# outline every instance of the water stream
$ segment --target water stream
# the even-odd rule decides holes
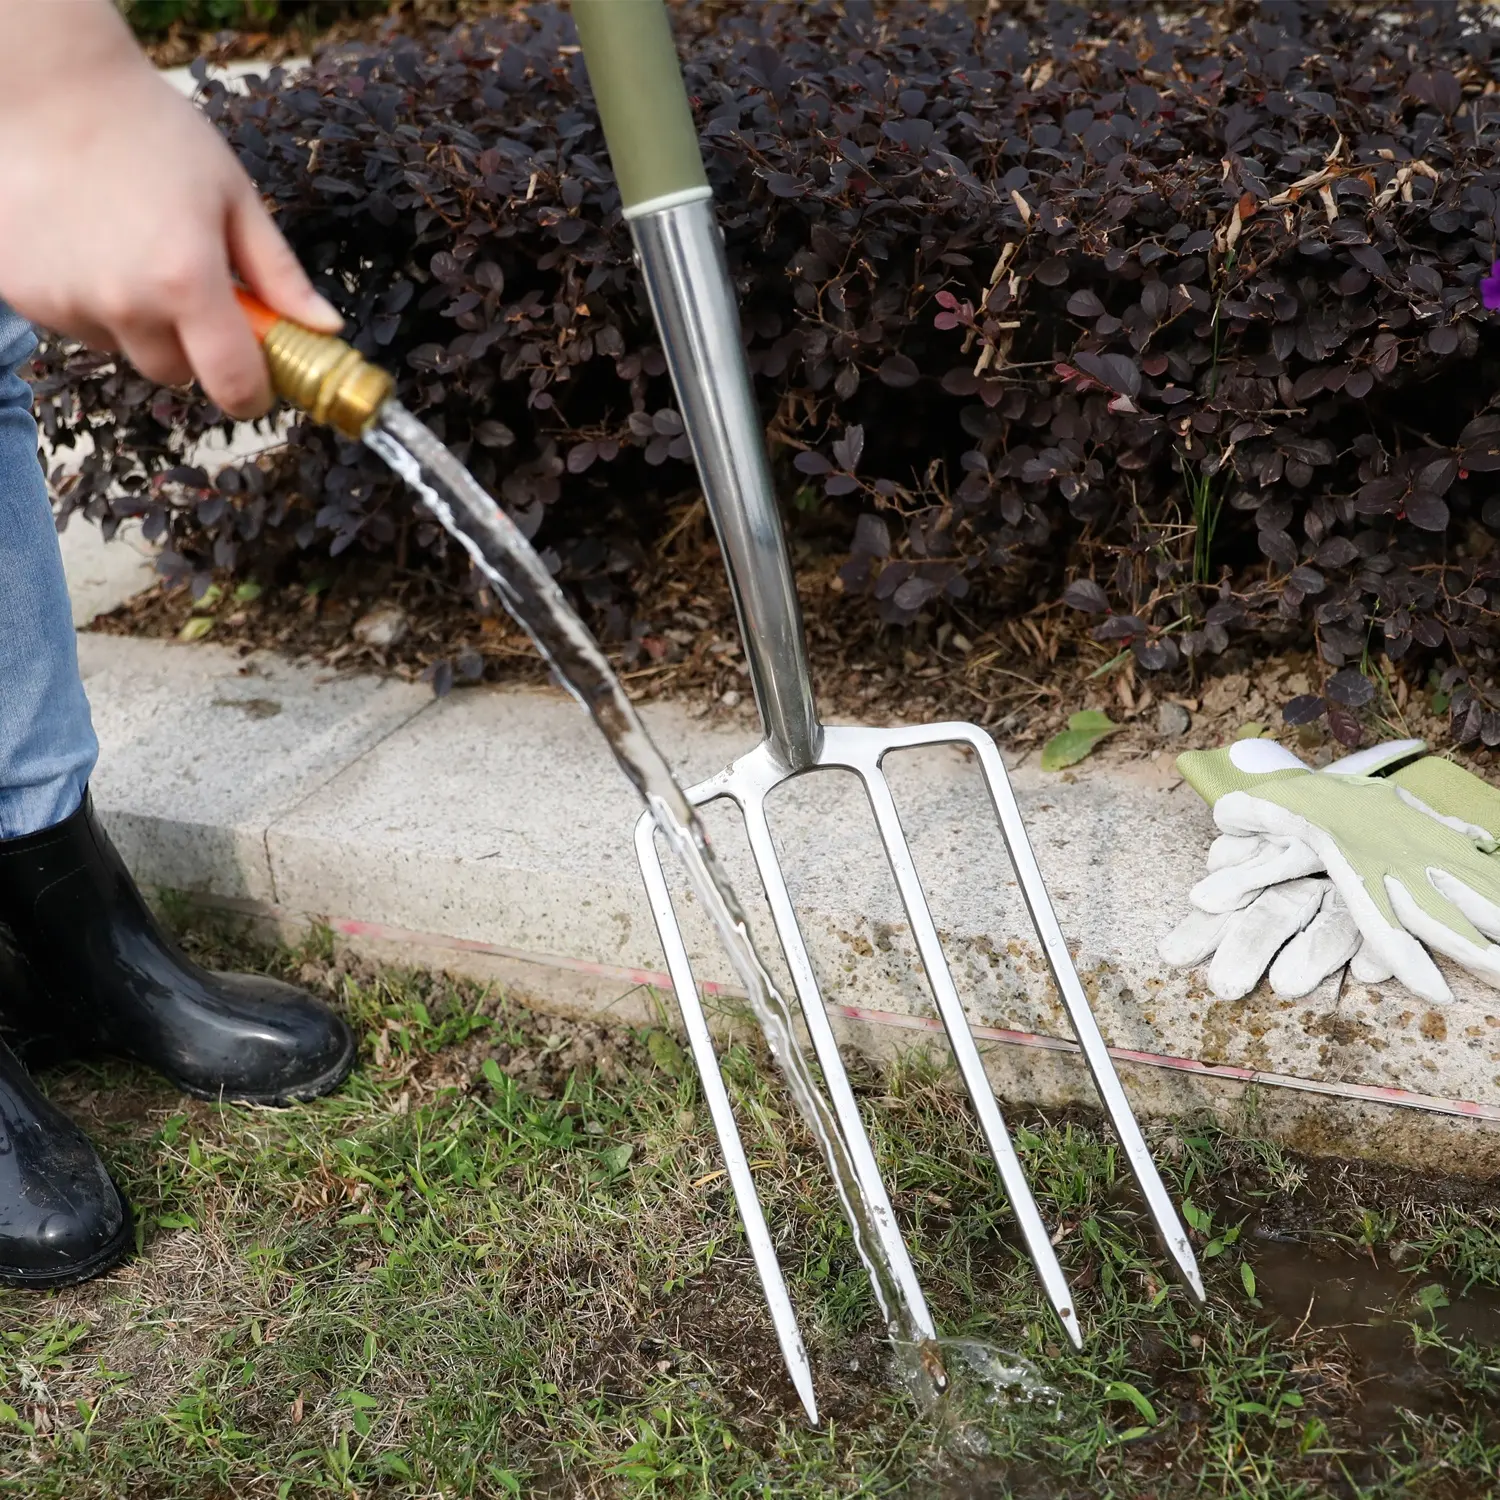
[[[912,1311],[870,1219],[842,1130],[816,1083],[809,1061],[797,1038],[789,1008],[755,950],[743,911],[710,845],[702,825],[602,651],[527,540],[481,486],[425,425],[393,400],[387,402],[364,441],[419,494],[438,521],[459,542],[575,698],[591,716],[685,870],[690,885],[708,915],[748,995],[751,1008],[796,1103],[825,1158],[896,1353],[899,1380],[922,1408],[933,1409],[947,1393],[949,1378],[941,1340],[921,1340]]]

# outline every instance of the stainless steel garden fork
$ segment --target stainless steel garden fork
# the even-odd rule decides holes
[[[574,11],[643,275],[707,502],[724,554],[765,738],[759,746],[686,794],[698,806],[724,797],[737,805],[831,1102],[854,1159],[859,1189],[925,1337],[936,1334],[844,1068],[768,825],[765,806],[769,792],[793,777],[830,767],[855,774],[864,787],[950,1045],[1027,1247],[1052,1306],[1075,1347],[1083,1345],[1072,1296],[1007,1130],[946,960],[881,763],[890,751],[942,744],[965,744],[977,756],[1031,918],[1080,1046],[1162,1242],[1186,1285],[1200,1303],[1205,1295],[1188,1239],[1139,1129],[1073,966],[997,747],[979,726],[957,722],[893,729],[823,726],[817,719],[794,581],[779,518],[723,250],[663,7],[655,0],[575,0]],[[636,824],[636,849],[674,990],[748,1240],[788,1368],[811,1421],[818,1420],[807,1355],[744,1152],[658,851],[650,812]]]

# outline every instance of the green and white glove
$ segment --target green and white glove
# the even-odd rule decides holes
[[[1159,955],[1172,966],[1194,967],[1209,958],[1208,987],[1221,998],[1234,999],[1248,993],[1266,976],[1274,993],[1284,998],[1301,998],[1347,962],[1360,983],[1374,983],[1390,978],[1390,972],[1363,943],[1357,927],[1312,849],[1300,840],[1224,834],[1211,844],[1207,862],[1208,876],[1190,893],[1193,909],[1159,943]],[[1381,774],[1426,752],[1424,740],[1393,741],[1344,758],[1316,774]]]
[[[1413,746],[1384,746],[1338,763],[1337,773],[1315,772],[1271,741],[1247,740],[1214,752],[1189,752],[1178,759],[1179,770],[1213,808],[1216,824],[1234,838],[1266,841],[1254,846],[1218,846],[1215,870],[1192,892],[1194,904],[1227,916],[1245,909],[1242,925],[1260,924],[1259,953],[1276,952],[1278,930],[1299,945],[1273,965],[1313,970],[1350,941],[1336,902],[1315,887],[1278,891],[1265,877],[1307,879],[1309,853],[1326,874],[1361,937],[1355,965],[1366,980],[1393,974],[1422,997],[1438,1002],[1452,995],[1422,943],[1452,958],[1488,983],[1500,986],[1500,950],[1488,939],[1500,936],[1500,860],[1491,859],[1500,827],[1500,793],[1449,762],[1428,756],[1376,778],[1363,772],[1390,766]],[[1251,961],[1230,943],[1230,958],[1219,969],[1236,968],[1231,988],[1238,988]],[[1173,956],[1180,963],[1190,947],[1185,933]],[[1214,944],[1219,951],[1231,937],[1228,923]],[[1274,895],[1255,918],[1248,912]]]

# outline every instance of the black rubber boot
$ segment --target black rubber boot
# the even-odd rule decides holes
[[[120,1260],[130,1245],[132,1226],[130,1211],[85,1134],[39,1092],[15,1054],[0,1042],[0,1285],[46,1288],[65,1286],[94,1277]]]
[[[80,808],[65,822],[36,834],[0,842],[0,934],[20,957],[21,982],[0,994],[5,1024],[21,1044],[36,1038],[51,1052],[60,1046],[72,1055],[99,1053],[136,1060],[158,1071],[185,1092],[201,1097],[280,1105],[316,1097],[335,1089],[352,1068],[356,1046],[348,1026],[328,1008],[301,990],[266,977],[212,973],[191,962],[161,929],[94,814],[87,794]]]

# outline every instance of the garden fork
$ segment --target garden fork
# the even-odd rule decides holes
[[[756,748],[686,794],[696,806],[726,798],[738,807],[829,1097],[853,1156],[857,1185],[916,1318],[918,1337],[933,1338],[935,1330],[890,1203],[841,1058],[766,819],[767,795],[790,778],[829,768],[852,772],[863,785],[957,1066],[1044,1290],[1074,1347],[1083,1345],[1072,1296],[1012,1143],[949,969],[881,763],[891,751],[945,744],[965,745],[979,762],[1030,916],[1082,1051],[1159,1235],[1182,1280],[1200,1303],[1205,1295],[1186,1233],[1142,1137],[1072,963],[997,747],[979,726],[955,722],[891,729],[821,725],[816,713],[798,604],[718,228],[664,7],[659,0],[574,0],[574,13],[647,291],[709,509],[723,552],[765,738]],[[658,851],[652,817],[646,812],[636,826],[636,851],[697,1069],[783,1355],[809,1417],[818,1420],[808,1359],[742,1145]]]

